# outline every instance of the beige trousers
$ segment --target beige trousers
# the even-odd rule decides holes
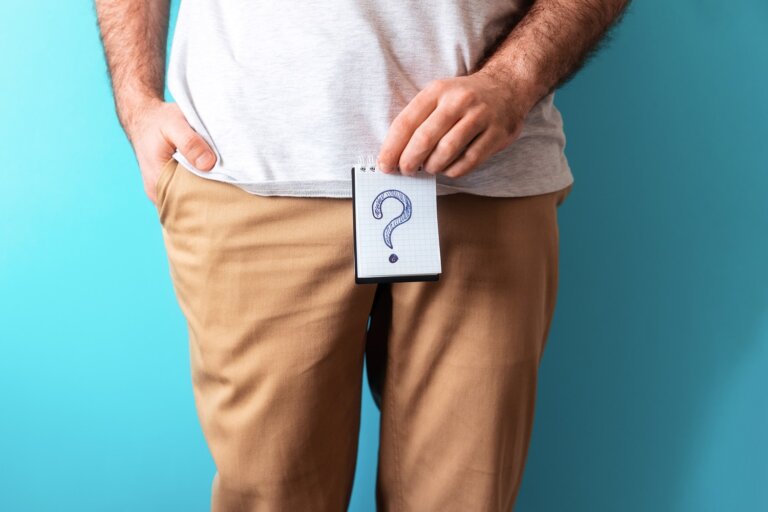
[[[376,510],[428,512],[511,511],[519,487],[531,433],[538,368],[555,305],[558,271],[558,232],[556,211],[571,189],[521,198],[494,198],[464,194],[437,197],[443,273],[438,281],[356,285],[354,279],[351,199],[257,196],[230,184],[200,178],[172,160],[165,165],[157,184],[159,215],[175,293],[188,325],[194,397],[201,425],[217,469],[212,488],[212,511],[343,511],[348,507],[355,469],[360,418],[363,367],[367,357],[373,390],[382,411],[376,493]],[[365,337],[370,314],[372,330]]]

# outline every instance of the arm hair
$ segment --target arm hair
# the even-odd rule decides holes
[[[572,78],[598,50],[601,42],[605,42],[609,30],[620,21],[630,0],[535,0],[528,11],[501,42],[479,62],[476,68],[499,78],[506,82],[519,84],[529,93],[531,105]]]
[[[130,128],[144,105],[154,101],[163,101],[166,50],[170,4],[169,0],[95,0],[95,7],[101,39],[108,67],[108,74],[113,93],[117,114],[121,124],[130,138]]]

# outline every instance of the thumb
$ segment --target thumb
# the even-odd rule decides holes
[[[182,118],[174,120],[166,129],[167,136],[172,144],[180,151],[182,155],[198,169],[207,171],[211,169],[217,160],[214,152],[203,138]]]

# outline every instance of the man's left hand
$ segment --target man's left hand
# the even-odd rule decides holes
[[[456,178],[467,174],[492,155],[510,145],[519,136],[527,110],[520,98],[515,98],[511,84],[505,83],[495,76],[478,71],[470,75],[432,81],[411,100],[392,122],[379,154],[377,168],[387,174],[399,172],[412,176],[422,164],[425,172]]]

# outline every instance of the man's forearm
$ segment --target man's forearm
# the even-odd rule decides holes
[[[595,49],[610,27],[620,17],[630,0],[536,0],[523,18],[513,29],[492,54],[485,58],[479,65],[480,70],[512,85],[519,98],[527,103],[526,107],[530,108],[544,96],[569,79],[583,64],[588,55]]]
[[[165,63],[170,0],[95,0],[95,4],[102,42],[109,70],[118,118],[130,138],[130,127],[145,105],[153,101],[163,101]]]

